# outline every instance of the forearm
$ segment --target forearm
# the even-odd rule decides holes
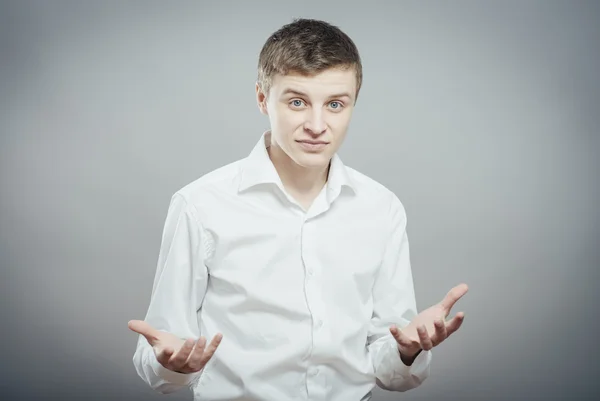
[[[406,217],[404,209],[398,198],[392,194],[389,213],[389,230],[387,243],[383,254],[381,267],[373,287],[373,311],[368,342],[378,386],[391,391],[404,391],[417,387],[429,376],[431,353],[423,351],[411,361],[411,354],[401,357],[397,342],[389,330],[392,325],[402,328],[409,324],[416,315],[417,310],[410,259],[408,238],[406,232]]]
[[[194,207],[188,203],[183,196],[175,195],[172,199],[166,219],[150,302],[145,321],[157,329],[177,336],[183,339],[200,337],[197,315],[202,303],[206,288],[208,276],[205,264],[204,244],[201,227],[194,212]],[[161,393],[167,394],[189,386],[200,376],[200,372],[189,374],[175,372],[166,368],[159,363],[152,348],[143,336],[139,336],[133,359],[134,366],[139,376],[152,388]]]

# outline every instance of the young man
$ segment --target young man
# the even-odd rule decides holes
[[[193,390],[195,400],[266,400],[357,401],[370,399],[374,385],[393,391],[404,391],[419,386],[428,376],[432,349],[460,327],[464,316],[461,312],[446,322],[452,305],[467,291],[466,285],[455,286],[442,301],[417,315],[406,230],[406,214],[399,199],[382,185],[344,165],[336,153],[346,134],[362,81],[361,61],[355,43],[340,29],[322,21],[301,19],[282,27],[267,40],[260,54],[256,93],[259,110],[269,118],[271,129],[264,133],[248,157],[215,170],[176,192],[172,197],[165,224],[150,304],[145,320],[130,320],[129,329],[141,334],[133,360],[138,373],[153,389],[166,394],[188,386]]]

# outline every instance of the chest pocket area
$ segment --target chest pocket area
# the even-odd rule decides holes
[[[334,246],[325,246],[321,248],[321,260],[326,261],[323,267],[324,279],[324,291],[331,291],[332,301],[337,303],[342,302],[349,307],[365,306],[372,297],[372,289],[381,264],[385,245],[379,233],[355,227],[339,234]]]

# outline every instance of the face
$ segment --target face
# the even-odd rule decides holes
[[[313,76],[305,76],[298,74],[278,75],[274,77],[267,97],[257,84],[257,99],[261,112],[269,117],[271,128],[271,142],[283,150],[287,156],[300,166],[311,168],[326,167],[344,140],[350,122],[356,95],[356,74],[353,68],[348,69],[330,69]]]

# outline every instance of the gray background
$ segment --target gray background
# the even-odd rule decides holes
[[[348,138],[341,151],[344,161],[394,190],[407,208],[417,300],[421,309],[439,300],[455,283],[468,282],[470,291],[457,308],[467,313],[463,329],[436,350],[431,378],[419,389],[400,395],[377,390],[374,400],[591,400],[599,398],[598,305],[600,196],[599,163],[600,83],[600,2],[588,1],[506,1],[298,2],[273,0],[241,2],[4,1],[0,7],[0,258],[2,277],[0,281],[0,398],[10,400],[95,399],[161,400],[137,377],[131,361],[137,337],[127,329],[128,319],[143,318],[149,299],[163,223],[171,193],[212,169],[247,155],[268,123],[255,106],[254,89],[258,51],[270,33],[294,17],[315,17],[337,24],[355,40],[363,56],[365,79]],[[190,393],[183,392],[168,399],[191,400]]]

